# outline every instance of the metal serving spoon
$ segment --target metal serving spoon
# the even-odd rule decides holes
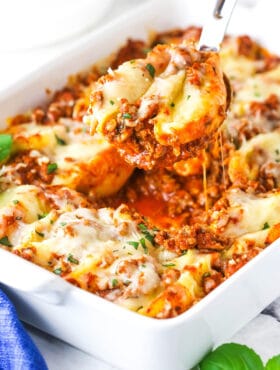
[[[208,17],[203,27],[200,39],[198,45],[198,50],[202,51],[203,50],[217,52],[219,52],[221,44],[223,40],[229,22],[234,8],[236,4],[237,0],[216,0],[216,4],[213,12],[210,17]]]
[[[206,51],[219,52],[225,34],[237,0],[217,0],[214,10],[210,17],[208,17],[203,27],[199,42],[197,47],[199,51]],[[232,95],[232,91],[230,83],[226,75],[224,73],[224,82],[226,87],[227,93],[227,109],[229,108],[231,100]]]

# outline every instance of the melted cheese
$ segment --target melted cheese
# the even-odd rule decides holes
[[[95,84],[96,93],[92,102],[90,122],[93,126],[98,122],[100,134],[91,137],[82,130],[79,122],[64,117],[53,125],[29,123],[11,126],[7,131],[13,135],[12,157],[0,170],[1,189],[7,189],[0,194],[0,239],[3,247],[61,276],[68,281],[118,304],[146,315],[159,318],[173,317],[187,309],[206,294],[213,283],[218,284],[224,279],[219,271],[227,265],[243,263],[280,235],[280,194],[276,186],[273,191],[253,192],[252,182],[258,182],[261,171],[268,167],[278,188],[280,183],[280,171],[278,167],[280,135],[275,118],[264,117],[259,113],[255,116],[250,115],[251,102],[262,102],[272,94],[280,95],[280,66],[268,72],[256,72],[262,62],[239,54],[235,38],[228,38],[221,52],[223,70],[231,80],[234,92],[231,111],[224,126],[229,135],[238,130],[245,122],[250,133],[251,140],[245,140],[247,134],[242,134],[238,151],[225,139],[223,166],[234,185],[221,194],[222,200],[207,211],[207,224],[186,226],[182,231],[183,239],[172,249],[172,230],[163,231],[161,236],[167,234],[162,245],[151,243],[155,231],[141,228],[135,214],[126,207],[93,209],[85,197],[73,189],[84,192],[93,197],[110,195],[121,188],[132,172],[132,167],[124,162],[113,147],[102,137],[104,125],[113,126],[119,118],[123,104],[122,97],[129,104],[138,109],[136,121],[148,118],[156,138],[161,145],[184,143],[202,137],[218,127],[222,115],[214,122],[210,120],[217,115],[217,105],[225,109],[225,94],[220,67],[214,74],[212,67],[219,64],[216,58],[198,68],[185,57],[185,46],[159,46],[145,59],[125,63]],[[29,150],[29,157],[39,164],[56,163],[58,167],[48,186],[42,179],[40,186],[28,185],[17,186],[13,174],[26,166],[24,162],[14,162],[13,156]],[[203,155],[186,162],[177,162],[174,167],[180,175],[196,179],[208,176],[210,186],[217,185],[212,183],[212,160],[216,160],[210,146],[206,163]],[[198,239],[209,236],[209,243],[201,246]],[[211,237],[214,237],[214,248],[222,246],[223,251],[211,250]],[[214,171],[222,164],[217,161]],[[192,73],[198,79],[192,82]],[[223,185],[227,186],[227,173]],[[246,191],[239,190],[240,183]],[[209,278],[207,288],[205,278]],[[213,123],[207,128],[209,120]],[[203,116],[206,120],[198,121]],[[241,259],[235,261],[236,255]]]
[[[147,58],[124,63],[115,71],[110,71],[108,75],[100,78],[93,90],[89,114],[85,121],[91,124],[92,130],[101,133],[107,140],[112,141],[112,132],[116,130],[115,136],[119,136],[119,132],[125,126],[137,130],[137,126],[141,127],[141,122],[148,121],[152,125],[151,132],[157,142],[164,146],[185,144],[197,140],[206,138],[216,130],[225,118],[227,95],[218,55],[214,53],[199,52],[194,49],[193,45],[187,44],[178,45],[158,45],[148,54]],[[124,111],[124,107],[130,107],[132,111],[128,113]],[[114,141],[125,140],[126,134],[121,139],[116,137]],[[125,122],[125,112],[131,122]],[[136,145],[136,151],[140,148]]]
[[[233,183],[240,180],[245,181],[258,179],[260,170],[266,166],[271,166],[270,171],[274,178],[276,178],[279,183],[280,177],[280,170],[279,166],[280,156],[280,133],[279,130],[270,133],[260,134],[248,141],[243,143],[240,149],[234,153],[230,159],[229,166],[229,174],[230,178]]]
[[[240,236],[244,234],[259,231],[263,229],[268,225],[271,226],[280,222],[280,193],[272,193],[261,195],[253,195],[243,192],[238,189],[233,189],[227,193],[227,198],[229,202],[229,209],[226,211],[229,217],[229,221],[223,233],[225,235],[232,238]]]
[[[33,150],[30,155],[37,158],[38,164],[45,163],[56,163],[58,167],[52,180],[52,185],[67,185],[68,187],[82,191],[90,191],[92,195],[100,197],[110,195],[118,191],[132,173],[133,168],[123,161],[113,147],[109,144],[98,134],[91,136],[87,133],[83,132],[80,122],[76,122],[70,119],[60,119],[60,123],[52,126],[28,123],[12,127],[7,131],[13,135],[13,152],[16,153],[27,150]],[[2,177],[7,183],[9,173],[17,171],[17,167],[13,166],[2,167]],[[14,181],[13,175],[10,182]]]

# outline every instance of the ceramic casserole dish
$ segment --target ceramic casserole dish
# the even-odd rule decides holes
[[[171,319],[157,320],[128,311],[101,298],[73,286],[57,276],[6,251],[0,249],[0,277],[1,287],[9,296],[15,304],[21,319],[30,324],[81,349],[121,369],[134,370],[187,370],[194,366],[212,347],[229,338],[270,303],[280,295],[279,241],[277,240],[198,303],[180,316]],[[202,24],[208,9],[203,9],[203,0],[194,2],[190,1],[177,0],[172,2],[166,1],[148,1],[140,3],[133,9],[75,42],[61,58],[38,70],[2,93],[0,97],[0,121],[3,126],[7,117],[15,115],[41,103],[46,99],[45,88],[53,90],[62,87],[68,76],[86,68],[114,51],[129,37],[146,38],[149,29],[162,30],[194,24]],[[244,29],[238,29],[242,17],[246,18],[249,10],[240,6],[237,10],[230,31],[238,33],[248,33],[258,38],[257,27],[244,23]],[[272,41],[264,31],[262,42],[271,46]]]

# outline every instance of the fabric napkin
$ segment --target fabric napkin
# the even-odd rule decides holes
[[[47,366],[45,361],[37,348],[19,320],[16,311],[14,307],[5,294],[0,289],[0,370],[47,370]]]

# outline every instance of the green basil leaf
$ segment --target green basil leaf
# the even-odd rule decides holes
[[[12,136],[9,134],[1,134],[0,137],[0,161],[3,161],[9,157],[11,153],[12,145]]]
[[[239,344],[235,343],[228,343],[220,346],[210,353],[204,358],[200,364],[200,369],[203,370],[264,370],[264,367],[261,358],[250,348],[244,345]]]
[[[265,367],[265,370],[279,370],[280,368],[280,355],[279,355],[272,357],[267,363]]]

